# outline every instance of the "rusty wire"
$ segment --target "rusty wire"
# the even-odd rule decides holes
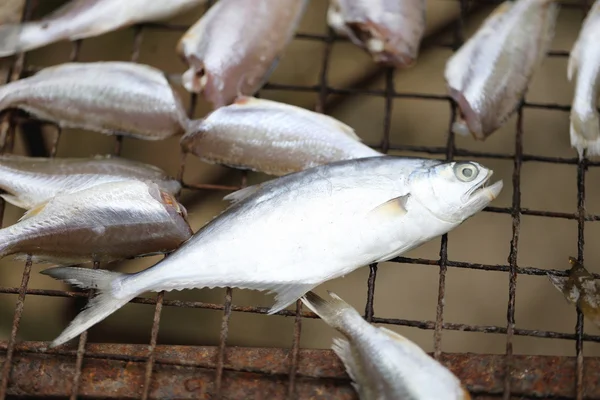
[[[600,221],[600,215],[588,214],[585,210],[585,175],[588,168],[600,166],[600,161],[593,162],[585,159],[541,156],[523,153],[523,109],[528,108],[546,109],[562,112],[570,112],[570,105],[528,102],[524,99],[519,108],[515,132],[515,148],[513,154],[472,151],[456,148],[453,134],[449,128],[446,147],[431,147],[398,145],[390,142],[391,117],[394,98],[404,98],[447,102],[451,110],[450,127],[457,115],[456,104],[446,95],[398,92],[394,88],[394,69],[384,68],[385,86],[383,90],[330,87],[327,78],[333,43],[347,39],[337,38],[330,28],[326,35],[298,33],[295,39],[325,42],[318,85],[301,86],[267,83],[262,90],[314,91],[319,96],[314,110],[326,113],[327,96],[357,94],[382,97],[385,101],[383,134],[380,143],[366,143],[386,153],[390,150],[402,150],[434,155],[444,155],[447,160],[464,157],[513,160],[513,199],[510,207],[488,207],[483,211],[510,215],[513,222],[508,263],[504,265],[476,264],[448,259],[448,235],[442,235],[440,242],[439,259],[396,257],[392,262],[415,264],[437,267],[439,271],[438,296],[435,321],[375,317],[374,302],[377,264],[370,265],[365,312],[365,317],[369,322],[415,327],[434,331],[434,357],[446,363],[454,356],[441,353],[443,330],[506,334],[506,350],[503,359],[493,358],[494,366],[504,370],[501,389],[474,389],[477,395],[501,395],[505,400],[514,396],[512,372],[525,362],[523,357],[513,355],[512,342],[514,336],[523,336],[574,340],[576,349],[574,391],[576,399],[583,399],[584,391],[583,342],[600,342],[600,336],[583,334],[583,318],[579,309],[574,333],[520,329],[515,326],[515,302],[518,275],[545,275],[549,273],[565,277],[566,272],[518,265],[517,258],[521,215],[576,220],[578,225],[578,261],[584,261],[584,233],[585,221]],[[491,326],[460,324],[444,322],[445,279],[448,268],[463,268],[475,270],[508,272],[509,290],[506,326]],[[122,360],[144,362],[143,382],[131,398],[149,399],[152,391],[153,375],[156,365],[166,365],[164,347],[157,344],[162,307],[178,307],[223,310],[223,315],[218,346],[214,352],[209,351],[213,373],[211,398],[220,398],[223,384],[229,322],[232,312],[242,312],[266,314],[269,309],[264,307],[238,306],[233,303],[233,290],[227,287],[223,304],[164,299],[164,292],[159,292],[155,298],[134,298],[133,303],[154,305],[155,309],[149,343],[143,351],[131,347],[122,356]],[[6,398],[10,384],[14,355],[16,351],[53,354],[67,354],[75,357],[75,368],[68,396],[75,400],[81,393],[82,366],[88,347],[93,349],[90,359],[103,359],[103,354],[96,344],[87,344],[87,333],[81,334],[76,351],[60,350],[45,351],[35,343],[17,344],[17,333],[26,295],[78,298],[88,298],[92,293],[57,290],[29,289],[28,283],[31,270],[31,259],[25,265],[21,285],[17,287],[0,287],[0,294],[18,294],[9,341],[0,343],[0,356],[5,352],[3,368],[0,372],[0,400]],[[521,207],[520,178],[523,163],[533,162],[577,165],[577,213],[567,213],[526,209]],[[288,398],[295,398],[299,367],[306,373],[300,357],[309,350],[300,350],[301,325],[303,318],[316,318],[313,313],[302,310],[301,302],[297,301],[295,311],[283,310],[276,314],[295,318],[293,339],[286,369]],[[134,26],[133,47],[130,61],[137,62],[145,29],[185,31],[189,26],[160,23],[147,23]],[[186,189],[232,191],[246,186],[247,174],[242,171],[239,186],[183,182],[185,157],[182,152],[180,169],[177,178]],[[460,2],[460,15],[456,23],[453,42],[437,45],[457,50],[465,40],[463,28],[470,0],[455,0]],[[0,126],[1,150],[10,152],[14,143],[15,126],[9,113]],[[16,56],[9,82],[40,70],[37,66],[25,65],[25,55]],[[82,41],[75,41],[72,45],[69,61],[77,61]],[[62,131],[58,127],[49,155],[55,156]],[[548,53],[548,57],[568,57],[569,51],[555,50]],[[26,0],[24,20],[30,19],[33,0]],[[589,7],[586,0],[582,0],[581,4],[564,4],[563,7],[580,7],[585,13]],[[188,116],[193,118],[197,97],[192,94]],[[122,137],[116,136],[114,154],[120,154]],[[0,224],[4,213],[4,200],[0,200]],[[174,365],[190,365],[191,361],[177,360]],[[476,0],[481,3],[497,3],[497,0]],[[536,399],[536,393],[520,393]],[[227,370],[233,370],[229,362]],[[107,358],[118,360],[114,355]],[[214,2],[209,0],[207,8]]]

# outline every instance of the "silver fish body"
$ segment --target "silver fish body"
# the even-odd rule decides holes
[[[425,400],[467,400],[472,398],[455,375],[437,361],[432,358],[417,345],[401,335],[384,327],[376,327],[365,321],[358,312],[335,294],[330,292],[331,299],[326,300],[309,291],[302,299],[303,303],[329,325],[343,334],[346,338],[335,338],[332,348],[345,365],[346,369],[361,400],[389,400],[402,399]]]
[[[401,67],[409,67],[414,65],[418,56],[420,45],[426,26],[426,0],[331,0],[327,14],[328,23],[337,33],[349,37],[352,42],[370,53],[375,62]]]
[[[571,52],[568,65],[568,77],[570,81],[576,78],[576,87],[571,109],[570,122],[570,138],[572,147],[576,148],[581,159],[585,148],[589,156],[600,155],[600,117],[597,110],[598,89],[600,84],[600,46],[598,46],[598,38],[600,38],[600,0],[597,0],[586,17],[576,42]]]
[[[188,120],[179,97],[173,90],[162,72],[150,66],[128,62],[95,62],[93,63],[69,63],[47,68],[28,78],[19,80],[0,87],[0,110],[11,108],[19,108],[41,119],[53,122],[63,127],[84,129],[105,134],[120,134],[146,140],[161,140],[184,132],[187,128]]]
[[[364,265],[390,259],[454,228],[482,209],[497,196],[502,187],[502,181],[486,188],[492,172],[476,163],[464,162],[443,163],[437,160],[386,156],[340,161],[280,177],[255,187],[246,188],[227,196],[234,204],[198,231],[194,236],[161,262],[136,274],[117,274],[99,270],[64,268],[44,270],[45,274],[85,287],[98,287],[102,291],[54,342],[54,346],[69,340],[104,318],[136,296],[147,291],[174,290],[208,287],[231,287],[273,292],[277,294],[271,313],[281,310],[321,283],[342,276]]]
[[[173,0],[165,1],[143,0],[73,0],[39,21],[34,21],[21,24],[9,24],[0,26],[0,58],[39,48],[49,44],[65,40],[78,40],[97,36],[132,25],[143,22],[166,19],[186,11],[205,2],[207,0]]]
[[[262,87],[275,67],[287,44],[293,37],[307,4],[307,0],[220,0],[210,8],[206,14],[186,32],[177,45],[177,53],[188,63],[189,68],[182,76],[183,85],[188,91],[196,93],[203,92],[204,96],[216,108],[229,104],[239,95],[253,95]]]
[[[136,180],[152,182],[157,184],[159,188],[173,195],[177,195],[181,189],[179,182],[167,176],[165,172],[155,166],[137,162],[113,156],[99,156],[88,158],[53,158],[27,157],[11,155],[0,155],[0,189],[8,193],[0,195],[6,201],[20,208],[29,209],[52,198],[57,195],[65,193],[71,193],[104,183],[131,180]]]
[[[190,129],[180,141],[184,151],[189,152],[206,162],[221,164],[237,168],[248,169],[274,175],[283,175],[319,165],[342,160],[384,155],[363,144],[352,128],[331,117],[294,106],[278,102],[250,97],[240,97],[233,104],[216,109],[204,119],[190,124]]]
[[[447,62],[445,70],[445,78],[448,85],[450,96],[457,102],[460,109],[459,117],[453,126],[453,132],[464,135],[472,134],[476,139],[483,140],[502,126],[507,119],[515,112],[526,91],[532,76],[542,62],[554,35],[554,29],[559,7],[553,0],[519,0],[504,2],[493,11],[476,32]]]
[[[72,193],[61,194],[31,209],[15,224],[0,230],[0,256],[30,254],[34,262],[78,263],[94,261],[105,262],[147,254],[172,251],[191,236],[192,232],[187,222],[185,209],[170,194],[159,189],[156,184],[137,181],[122,181],[105,183]]]

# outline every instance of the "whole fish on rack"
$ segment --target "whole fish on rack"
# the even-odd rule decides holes
[[[445,70],[445,78],[448,85],[450,95],[459,105],[459,116],[452,128],[454,133],[465,135],[472,134],[477,140],[484,140],[503,125],[508,118],[516,111],[527,89],[533,75],[541,64],[554,36],[554,29],[559,7],[553,0],[518,0],[505,2],[498,6],[484,22],[476,33],[448,60]]]
[[[363,144],[352,128],[331,117],[294,106],[273,101],[242,96],[230,105],[216,109],[204,119],[191,122],[189,131],[181,139],[182,148],[206,162],[221,164],[237,168],[248,169],[274,175],[283,175],[331,162],[349,159],[384,155]]]
[[[577,307],[582,311],[583,315],[597,326],[600,327],[600,284],[596,278],[581,264],[574,258],[570,257],[569,261],[572,266],[568,273],[568,277],[557,276],[547,273],[548,277],[553,285],[563,294],[567,302]]]
[[[62,127],[84,129],[105,134],[118,134],[148,140],[162,140],[174,135],[183,134],[187,128],[188,120],[180,100],[161,71],[146,65],[129,62],[94,62],[92,63],[67,63],[43,69],[31,77],[15,81],[0,87],[0,111],[10,108],[19,108],[43,120],[51,121]]]
[[[181,189],[180,183],[170,177],[163,171],[155,166],[112,156],[98,156],[87,158],[54,158],[28,157],[5,154],[0,156],[0,189],[8,193],[0,195],[6,201],[20,208],[29,209],[59,194],[70,193],[81,190],[104,183],[131,180],[138,180],[156,183],[160,189],[174,195],[178,194]]]
[[[191,9],[206,2],[206,0],[174,0],[166,1],[144,0],[73,0],[60,8],[38,21],[33,21],[20,24],[12,24],[0,25],[0,58],[39,48],[49,44],[65,40],[78,40],[97,36],[132,25],[144,22],[167,19]]]
[[[134,274],[125,274],[85,268],[50,268],[43,273],[79,286],[99,288],[100,292],[51,345],[56,346],[73,338],[112,313],[140,294],[148,291],[177,290],[196,288],[231,287],[276,293],[276,302],[269,313],[276,312],[290,305],[311,289],[328,280],[343,276],[362,266],[391,259],[453,229],[489,204],[502,189],[502,180],[487,187],[493,172],[474,162],[442,162],[438,160],[386,156],[339,161],[277,178],[255,187],[251,186],[226,196],[233,204],[223,213],[212,220],[174,252],[154,266]]]
[[[409,67],[414,65],[418,56],[420,44],[425,31],[426,23],[426,0],[330,0],[327,16],[328,23],[338,34],[349,37],[353,43],[370,53],[375,62],[400,67]]]
[[[376,327],[364,320],[358,312],[334,293],[328,292],[332,299],[326,300],[312,292],[308,292],[302,299],[303,303],[329,325],[343,334],[346,338],[334,338],[332,349],[343,362],[357,392],[361,400],[411,399],[418,400],[468,400],[472,398],[456,376],[440,363],[431,357],[418,346],[403,336],[384,327]]]
[[[191,236],[192,232],[186,220],[186,211],[175,199],[172,195],[162,190],[155,184],[135,180],[104,183],[77,192],[61,194],[31,209],[15,224],[0,230],[0,257],[16,254],[19,259],[29,254],[34,262],[50,262],[64,264],[73,264],[92,261],[105,262],[149,254],[172,251]]]
[[[189,91],[195,93],[203,93],[205,98],[216,108],[230,104],[239,95],[253,95],[262,87],[276,66],[286,46],[293,36],[307,5],[307,0],[220,0],[213,5],[204,16],[184,34],[177,46],[177,51],[181,58],[189,65],[189,69],[182,75],[183,86]]]
[[[568,66],[568,77],[570,81],[576,78],[576,86],[570,114],[570,134],[571,146],[577,149],[578,154],[581,159],[585,148],[589,156],[600,155],[600,118],[597,108],[598,90],[600,83],[600,48],[597,43],[600,36],[600,0],[597,0],[592,7],[585,19],[577,40],[570,54]]]

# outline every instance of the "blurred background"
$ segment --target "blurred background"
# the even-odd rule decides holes
[[[319,90],[292,91],[270,88],[259,91],[261,97],[325,112],[353,127],[367,145],[380,146],[385,127],[386,98],[374,93],[392,83],[398,93],[445,96],[444,68],[453,48],[439,45],[453,43],[460,9],[458,0],[427,0],[427,33],[415,68],[388,73],[373,63],[368,55],[348,41],[325,42],[308,38],[295,38],[268,82],[274,84],[299,86],[368,89],[372,94],[328,94],[326,103],[319,103]],[[449,267],[446,277],[444,322],[506,327],[509,273]],[[376,317],[435,321],[440,267],[414,264],[381,263],[377,274],[374,311]],[[451,110],[448,100],[402,96],[391,100],[390,146],[409,146],[446,147]],[[568,270],[568,257],[577,255],[577,220],[522,216],[517,259],[520,267]],[[448,257],[454,261],[507,265],[512,233],[511,215],[483,211],[449,234]],[[544,276],[519,275],[516,283],[516,328],[574,333],[576,313]],[[570,213],[577,212],[577,165],[555,164],[528,161],[522,164],[521,207],[530,209]],[[523,142],[525,154],[571,158],[576,156],[569,143],[569,114],[565,110],[526,108],[523,114]],[[223,311],[163,307],[158,344],[217,345]],[[45,341],[56,338],[85,303],[63,298],[27,295],[18,336],[19,340]],[[290,347],[295,319],[235,312],[231,315],[228,346]],[[154,309],[153,305],[129,304],[90,330],[90,342],[148,343]],[[574,86],[567,81],[567,57],[548,57],[536,74],[526,98],[528,102],[570,105]],[[187,68],[174,51],[182,31],[144,28],[138,62],[149,64],[176,76]],[[178,138],[153,143],[127,138],[122,140],[122,157],[157,165],[176,177],[180,162]],[[77,61],[130,60],[135,28],[128,28],[83,41]],[[81,157],[114,152],[116,138],[90,132],[66,129],[59,140],[57,157]],[[505,353],[506,335],[444,330],[441,345],[443,352]],[[194,232],[228,206],[222,199],[228,191],[184,190],[181,200],[187,208]],[[316,288],[318,295],[331,289],[363,313],[367,294],[368,266]],[[470,137],[456,137],[456,148],[512,155],[515,151],[516,115],[484,142],[476,142]],[[187,156],[184,182],[240,185],[243,173],[229,168],[207,164]],[[514,340],[515,354],[575,355],[575,341],[517,336]],[[579,8],[561,8],[552,50],[568,52],[576,39],[584,14]],[[30,52],[26,58],[26,66],[44,67],[68,61],[73,45],[65,41]],[[301,347],[329,348],[334,332],[319,320],[302,320]],[[495,177],[505,180],[505,188],[493,206],[511,207],[513,159],[473,159],[495,170]],[[311,0],[298,33],[327,35],[325,0]],[[585,266],[592,272],[600,272],[600,224],[589,221],[585,226]],[[600,214],[600,169],[591,167],[586,176],[586,208],[588,213]],[[0,287],[19,287],[24,264],[7,258],[0,261]],[[168,293],[165,298],[222,303],[226,291],[202,289]],[[8,339],[17,295],[0,294],[0,340]],[[273,297],[259,292],[233,290],[233,305],[272,306]],[[429,351],[433,350],[433,330],[388,325]],[[494,5],[470,7],[462,30],[465,39],[471,36]],[[49,265],[34,265],[29,288],[72,289],[38,272]],[[138,271],[157,262],[158,256],[101,266],[124,272]],[[437,238],[405,256],[438,260],[440,242]],[[178,25],[192,25],[206,10],[203,5],[168,22]],[[57,0],[41,0],[35,10],[34,20],[65,3]],[[2,226],[14,224],[23,212],[7,204]],[[200,119],[209,112],[208,104],[200,98],[193,116]],[[56,134],[53,127],[42,128],[46,148],[50,147]],[[26,154],[24,134],[18,131],[14,153]],[[600,345],[586,341],[584,355],[600,355]],[[444,158],[444,154],[393,151],[389,153]],[[270,179],[267,175],[248,173],[248,185]],[[177,82],[173,83],[187,107],[191,97]],[[586,322],[585,332],[598,335],[598,329]],[[326,74],[322,74],[326,55],[329,54]]]

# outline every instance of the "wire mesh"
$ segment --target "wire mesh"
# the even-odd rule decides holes
[[[444,331],[458,331],[506,334],[502,391],[491,393],[470,388],[477,396],[500,395],[505,399],[513,398],[511,374],[516,362],[521,362],[513,354],[513,340],[515,336],[523,336],[571,340],[575,342],[576,354],[574,395],[578,400],[584,397],[584,369],[583,342],[600,342],[600,336],[584,334],[582,313],[578,310],[574,333],[524,329],[515,327],[515,300],[519,275],[542,276],[549,272],[558,276],[565,276],[565,272],[518,265],[517,260],[522,215],[573,220],[577,221],[578,230],[577,245],[579,262],[584,261],[584,230],[586,222],[600,221],[600,215],[588,214],[585,209],[585,179],[587,168],[600,166],[600,161],[572,158],[542,156],[523,153],[523,110],[528,108],[561,111],[570,111],[570,105],[521,101],[515,128],[514,150],[511,154],[474,151],[457,148],[450,128],[457,115],[456,105],[448,96],[396,91],[394,83],[394,69],[384,68],[385,86],[383,90],[332,87],[327,80],[333,44],[347,39],[336,37],[331,28],[326,35],[298,33],[296,39],[320,41],[325,42],[318,84],[302,86],[267,83],[262,90],[304,91],[318,93],[316,112],[326,112],[328,97],[332,95],[348,96],[357,94],[381,97],[385,100],[383,131],[381,142],[367,144],[386,153],[391,150],[411,151],[429,155],[444,155],[447,161],[458,157],[475,157],[485,159],[513,160],[512,188],[513,194],[511,207],[488,207],[483,211],[510,215],[512,219],[512,232],[508,262],[503,265],[472,263],[448,259],[448,235],[441,236],[439,259],[396,257],[393,262],[439,267],[438,295],[435,320],[414,320],[376,317],[373,306],[378,268],[376,264],[371,265],[367,285],[366,320],[375,323],[415,327],[434,331],[434,358],[444,360],[441,343]],[[508,272],[509,288],[505,326],[474,325],[444,322],[446,275],[449,268]],[[141,361],[145,363],[143,380],[138,393],[131,394],[131,398],[149,399],[153,383],[153,375],[157,358],[157,340],[163,306],[223,310],[218,347],[215,354],[213,398],[220,398],[223,385],[224,362],[231,314],[237,312],[266,314],[269,308],[236,305],[232,303],[234,291],[228,287],[222,304],[193,301],[165,300],[163,291],[154,298],[136,298],[131,302],[155,306],[149,343],[142,357],[123,357],[129,361]],[[577,213],[568,213],[529,209],[521,207],[521,172],[523,163],[534,162],[577,165]],[[447,102],[451,110],[446,147],[431,147],[394,144],[390,142],[391,116],[394,100],[400,98]],[[0,343],[0,355],[4,352],[4,362],[0,375],[0,399],[7,398],[15,353],[18,347],[17,334],[27,295],[79,298],[88,298],[92,293],[73,291],[33,289],[27,287],[31,271],[31,259],[25,265],[20,287],[0,287],[0,294],[18,294],[8,342]],[[299,367],[301,330],[303,318],[315,318],[314,314],[302,310],[302,304],[298,300],[295,311],[283,310],[277,314],[295,318],[290,360],[287,370],[287,392],[289,398],[294,398],[297,372]],[[79,395],[83,364],[89,346],[86,332],[79,337],[75,353],[65,350],[51,350],[48,354],[75,355],[75,367],[69,398],[74,400]],[[147,23],[134,26],[132,61],[138,61],[145,30],[159,29],[184,32],[189,27],[164,23]],[[178,179],[184,188],[195,190],[228,191],[246,187],[248,174],[241,170],[240,186],[233,186],[184,182],[185,157],[182,153]],[[436,44],[456,50],[465,42],[464,22],[471,3],[466,0],[451,0],[460,2],[460,15],[456,23],[453,43]],[[15,124],[9,112],[2,121],[0,132],[2,152],[11,152],[14,144]],[[26,53],[15,57],[9,81],[37,71],[39,67],[26,64]],[[69,61],[77,61],[80,53],[81,41],[74,41]],[[58,128],[49,156],[55,157],[62,132]],[[579,4],[563,4],[562,7],[581,7],[584,16],[590,6],[584,0]],[[27,0],[23,20],[30,19],[34,0]],[[196,95],[191,95],[189,117],[195,117]],[[120,155],[122,137],[115,136],[114,155]],[[569,51],[550,51],[548,57],[568,57]],[[4,213],[4,201],[0,199],[0,224]],[[535,398],[535,394],[520,393]],[[100,357],[97,351],[93,357]]]

